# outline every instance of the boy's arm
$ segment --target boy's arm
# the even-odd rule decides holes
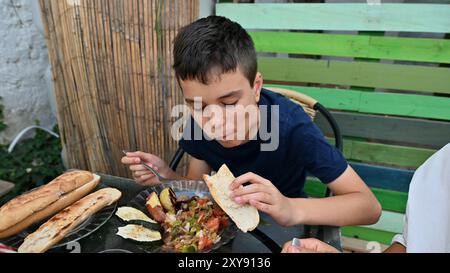
[[[296,223],[300,223],[314,225],[333,225],[337,226],[360,225],[369,225],[377,222],[381,214],[381,206],[375,196],[350,165],[342,175],[328,185],[328,186],[335,196],[327,198],[313,199],[291,199],[294,208],[294,219]]]
[[[205,161],[197,159],[191,156],[189,156],[189,162],[188,169],[186,177],[189,180],[203,180],[203,176],[204,174],[208,174],[212,171],[210,167]]]
[[[255,207],[259,210],[269,214],[280,224],[286,226],[291,226],[296,224],[341,226],[352,225],[368,225],[377,222],[381,214],[381,206],[373,194],[370,190],[352,168],[349,165],[342,175],[328,185],[336,196],[325,198],[316,199],[310,198],[306,199],[302,198],[288,198],[282,195],[274,185],[270,181],[252,173],[245,174],[235,179],[230,188],[232,191],[231,197],[238,203],[248,203]],[[245,187],[240,187],[244,184],[249,182],[253,184]]]

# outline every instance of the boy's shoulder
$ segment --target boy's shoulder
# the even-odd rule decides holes
[[[261,100],[260,105],[267,105],[269,109],[271,105],[272,106],[279,106],[278,119],[279,117],[280,134],[285,136],[289,135],[293,129],[299,126],[308,124],[312,123],[312,120],[308,114],[304,110],[300,105],[292,101],[288,98],[278,93],[274,92],[267,88],[263,88],[261,92]]]

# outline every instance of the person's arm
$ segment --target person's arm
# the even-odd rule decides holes
[[[210,172],[210,167],[205,161],[197,159],[189,155],[189,160],[188,171],[186,177],[183,176],[170,169],[167,163],[159,157],[149,153],[139,152],[135,152],[126,154],[128,155],[122,158],[122,163],[128,165],[136,182],[143,185],[150,186],[160,183],[159,182],[158,178],[151,172],[141,165],[142,160],[156,170],[164,177],[176,180],[202,180],[202,175]]]
[[[399,243],[393,243],[390,247],[386,249],[383,253],[406,253],[406,247]]]
[[[313,199],[314,198],[302,199],[291,199],[292,206],[296,208],[293,212],[294,222],[313,225],[334,225],[338,226],[361,225],[371,225],[378,221],[381,214],[381,205],[371,191],[350,165],[342,175],[328,185],[328,186],[335,196],[327,198]]]
[[[189,162],[188,169],[186,177],[187,180],[203,180],[203,176],[204,174],[208,174],[211,172],[211,168],[205,161],[197,159],[191,156],[189,156]]]
[[[336,196],[325,198],[316,199],[310,198],[306,199],[302,198],[288,198],[282,195],[274,185],[270,181],[252,173],[248,173],[235,179],[230,186],[231,196],[238,203],[243,204],[248,203],[259,210],[268,214],[281,225],[286,226],[291,226],[296,224],[341,226],[352,225],[369,225],[377,222],[381,214],[381,206],[373,194],[361,179],[349,165],[344,173],[328,185]],[[252,184],[244,187],[242,185],[249,182]]]

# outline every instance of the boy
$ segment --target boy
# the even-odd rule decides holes
[[[292,102],[288,99],[263,88],[263,77],[257,70],[257,59],[253,42],[247,32],[238,24],[217,15],[199,20],[183,28],[174,40],[174,69],[186,102],[192,113],[192,118],[179,144],[189,155],[189,165],[186,177],[182,177],[171,170],[163,160],[154,155],[141,152],[129,153],[121,161],[129,166],[135,180],[139,183],[151,185],[159,181],[139,164],[143,160],[159,171],[163,176],[174,179],[201,180],[203,174],[218,170],[222,164],[226,164],[237,177],[231,186],[232,196],[237,203],[247,203],[268,214],[281,225],[290,226],[297,224],[322,225],[337,225],[335,226],[374,224],[382,213],[380,205],[370,190],[348,164],[340,152],[330,145],[302,108]],[[303,191],[307,171],[316,176],[331,189],[336,196],[322,199],[307,199]],[[267,140],[264,125],[276,120],[267,127],[279,133]],[[242,115],[242,109],[257,109],[257,115],[253,115],[249,112]],[[205,136],[199,139],[196,133],[200,128]]]

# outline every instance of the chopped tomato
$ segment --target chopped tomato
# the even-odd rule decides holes
[[[207,236],[203,236],[199,238],[198,249],[200,251],[207,249],[211,247],[213,243],[212,239],[211,241]]]
[[[219,228],[220,223],[219,218],[211,218],[211,220],[210,218],[206,224],[206,226],[210,231],[214,232],[216,232],[220,229]]]
[[[200,199],[196,202],[200,205],[198,206],[203,206],[209,202],[209,199],[205,198],[201,199]]]
[[[228,227],[229,225],[229,221],[228,217],[221,217],[220,220],[220,225],[224,228]]]
[[[225,215],[224,211],[222,209],[218,208],[214,208],[213,213],[213,214],[215,217],[219,217]]]

